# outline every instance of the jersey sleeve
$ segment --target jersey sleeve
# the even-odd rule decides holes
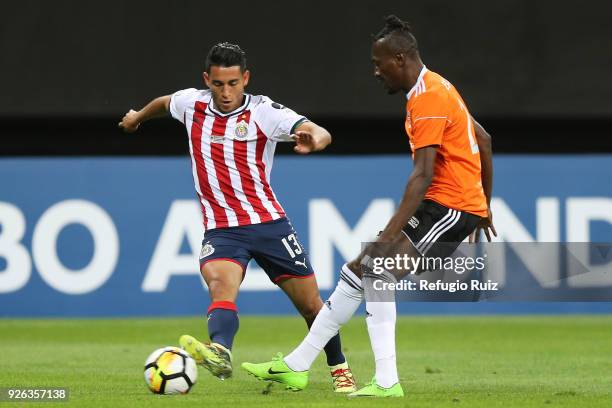
[[[417,97],[411,112],[412,136],[411,141],[415,150],[423,147],[435,145],[441,146],[443,142],[443,135],[449,119],[449,110],[446,96],[441,94],[432,92],[427,92]]]
[[[172,117],[178,120],[184,124],[185,113],[188,106],[193,100],[193,95],[198,91],[194,88],[190,88],[178,91],[171,95],[169,106],[169,110]]]
[[[265,96],[259,108],[258,117],[258,124],[265,135],[270,139],[276,141],[292,141],[290,136],[295,133],[295,129],[302,123],[308,120],[306,117],[298,114],[293,110],[273,101]]]

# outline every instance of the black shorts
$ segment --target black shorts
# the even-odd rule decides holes
[[[456,250],[460,243],[474,231],[481,217],[473,214],[448,208],[438,203],[431,200],[424,200],[420,205],[414,215],[404,227],[403,232],[421,255],[429,257],[440,257],[444,258],[449,256]]]

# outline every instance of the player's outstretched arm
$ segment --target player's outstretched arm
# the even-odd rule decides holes
[[[156,98],[150,102],[144,107],[141,110],[137,111],[131,109],[127,112],[117,126],[122,129],[127,133],[132,133],[136,131],[141,123],[154,118],[165,116],[169,111],[169,106],[171,95],[167,95]]]
[[[488,214],[487,218],[483,218],[472,235],[470,235],[470,242],[478,242],[481,230],[484,231],[488,241],[491,242],[491,232],[494,236],[498,236],[492,221],[492,213],[490,207],[490,203],[492,195],[493,183],[492,145],[490,134],[473,118],[475,132],[480,153],[481,163],[481,177],[483,189],[486,197],[488,207]]]
[[[433,178],[435,160],[438,146],[426,146],[416,150],[414,156],[414,166],[401,201],[395,213],[392,217],[379,237],[380,242],[391,242],[395,240],[407,222],[414,214],[424,198],[425,194],[431,183]]]
[[[300,154],[306,154],[324,149],[331,143],[332,139],[331,134],[324,128],[310,121],[302,123],[298,126],[295,133],[292,137],[296,144],[294,151]]]

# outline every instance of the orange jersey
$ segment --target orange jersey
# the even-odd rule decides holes
[[[481,181],[481,169],[480,156],[472,118],[463,100],[455,88],[443,77],[423,67],[415,85],[407,95],[407,113],[405,126],[413,153],[420,148],[434,145],[438,146],[432,182],[426,193],[425,198],[435,201],[449,208],[474,214],[483,217],[487,217],[487,204]]]

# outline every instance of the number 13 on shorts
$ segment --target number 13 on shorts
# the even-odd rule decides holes
[[[302,254],[303,252],[302,248],[295,235],[296,234],[291,234],[286,237],[282,238],[282,242],[287,251],[291,258],[295,258],[297,254],[298,255]]]

